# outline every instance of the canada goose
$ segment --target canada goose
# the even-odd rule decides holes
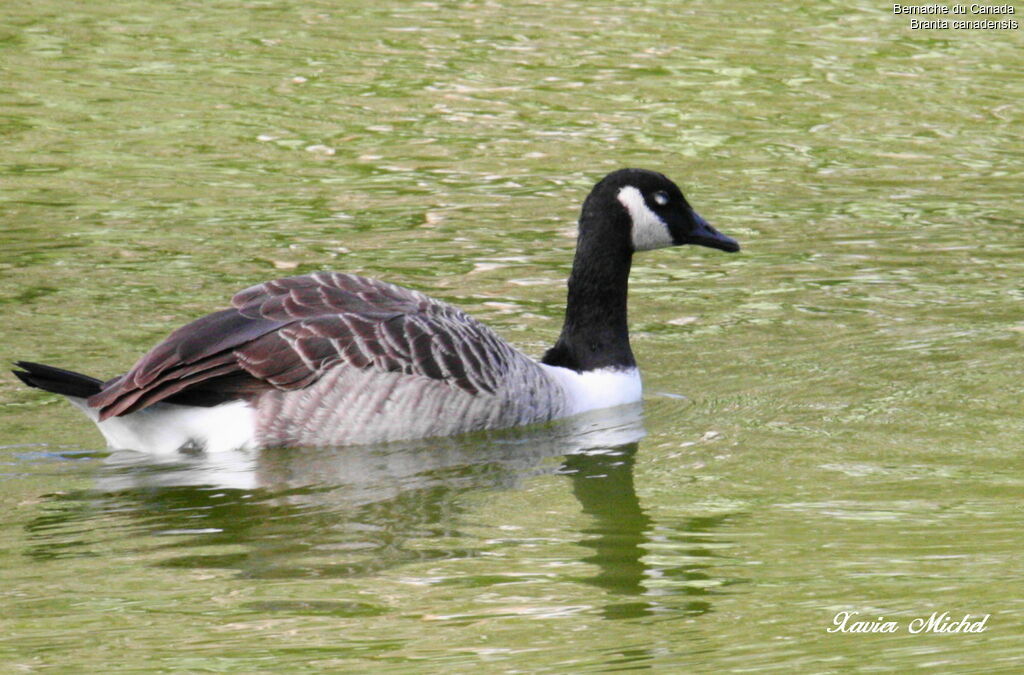
[[[182,326],[141,358],[127,373],[107,382],[54,367],[21,361],[15,374],[29,386],[64,395],[96,422],[111,447],[165,453],[186,450],[216,451],[287,446],[328,446],[403,440],[536,423],[640,400],[641,382],[629,342],[627,324],[627,285],[633,252],[693,243],[735,253],[738,242],[716,231],[693,210],[677,186],[660,172],[623,168],[598,181],[583,204],[561,336],[538,362],[519,352],[490,330],[458,309],[413,290],[350,274],[323,272],[265,282],[234,295],[231,307]]]

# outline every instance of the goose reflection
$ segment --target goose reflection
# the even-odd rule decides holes
[[[147,456],[121,452],[111,455],[97,477],[96,490],[53,497],[60,504],[30,526],[35,536],[30,554],[40,558],[96,554],[81,522],[108,514],[129,514],[135,534],[166,537],[150,548],[161,567],[229,569],[250,578],[354,578],[418,561],[463,558],[475,556],[477,535],[463,531],[474,521],[474,497],[481,491],[515,489],[534,476],[562,474],[571,482],[573,493],[592,523],[583,530],[581,544],[594,552],[583,560],[597,567],[597,575],[580,580],[605,590],[613,601],[602,609],[607,618],[638,616],[656,611],[659,603],[646,586],[657,575],[647,562],[654,524],[639,503],[632,474],[639,440],[644,435],[639,404],[581,417],[552,426],[469,439],[440,439],[428,443],[340,448],[331,450],[281,449],[246,455],[184,457],[174,463],[157,463]],[[694,597],[686,611],[707,611],[707,603]],[[71,541],[61,536],[61,531],[76,533]]]
[[[584,560],[597,566],[598,573],[585,581],[615,594],[627,596],[642,596],[646,590],[643,584],[647,570],[643,557],[646,552],[644,548],[653,521],[641,507],[635,488],[633,471],[638,443],[623,444],[612,452],[594,455],[570,455],[565,460],[562,471],[572,477],[573,492],[584,512],[593,518],[593,525],[583,530],[588,537],[580,543],[594,550],[594,554]],[[622,618],[647,614],[654,608],[651,604],[643,601],[631,603],[617,603],[605,607],[604,614],[610,618]]]
[[[723,515],[687,518],[671,527],[657,526],[641,506],[634,484],[634,466],[638,443],[623,444],[610,452],[567,456],[560,470],[572,477],[573,492],[585,513],[592,517],[592,524],[583,530],[586,537],[581,543],[595,552],[584,560],[594,564],[598,570],[596,575],[582,580],[621,598],[604,605],[603,614],[608,619],[633,618],[659,612],[662,608],[658,591],[648,587],[655,581],[661,589],[670,588],[673,594],[686,596],[686,602],[672,602],[672,610],[696,616],[711,610],[711,598],[720,586],[732,584],[736,580],[716,580],[711,571],[720,561],[713,548],[722,544],[714,534],[732,515]],[[677,561],[687,561],[683,564],[655,566],[649,562],[650,551],[655,545],[662,550],[672,551]]]
[[[472,489],[510,489],[537,473],[552,473],[558,468],[553,460],[566,456],[606,453],[636,442],[645,435],[640,404],[632,404],[581,415],[540,427],[511,429],[477,436],[451,437],[409,442],[327,448],[279,448],[250,453],[233,453],[180,455],[170,462],[132,451],[116,451],[108,457],[96,483],[98,491],[111,493],[161,487],[201,487],[279,493],[282,500],[300,503],[312,500],[347,506],[383,502],[406,493],[440,486],[456,493]]]

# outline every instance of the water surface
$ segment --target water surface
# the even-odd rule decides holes
[[[223,305],[234,291],[270,277],[330,269],[366,274],[420,289],[468,310],[533,355],[557,337],[577,211],[589,187],[607,171],[629,165],[660,169],[678,180],[701,214],[745,245],[737,256],[697,249],[658,251],[636,258],[631,287],[632,342],[645,376],[644,410],[508,434],[321,453],[301,450],[161,463],[104,448],[98,433],[65,402],[0,377],[0,604],[0,655],[7,669],[132,671],[577,672],[654,668],[669,672],[1015,671],[1024,668],[1020,551],[1022,295],[1023,61],[1021,31],[914,31],[886,5],[863,2],[360,2],[78,3],[49,0],[0,8],[0,148],[2,357],[65,365],[104,378],[122,371],[173,327]],[[990,617],[981,635],[910,634],[909,621],[943,611]],[[901,622],[896,634],[827,633],[842,610]]]

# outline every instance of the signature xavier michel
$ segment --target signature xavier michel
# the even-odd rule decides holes
[[[958,619],[951,618],[948,612],[934,612],[927,618],[914,618],[907,625],[907,629],[911,634],[924,633],[980,633],[986,631],[989,614],[974,619],[969,613]],[[857,618],[860,613],[856,611],[840,611],[832,619],[833,626],[826,630],[830,633],[894,633],[900,630],[900,622],[879,616],[876,620],[865,620]]]

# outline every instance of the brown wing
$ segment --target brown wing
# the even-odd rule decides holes
[[[89,399],[89,405],[100,409],[100,419],[127,414],[162,400],[207,405],[271,388],[290,390],[306,388],[332,368],[344,366],[419,375],[446,382],[472,394],[493,393],[514,361],[524,358],[489,329],[454,308],[415,291],[358,276],[335,273],[318,273],[267,282],[238,293],[233,299],[234,308],[211,314],[179,329],[143,357],[127,374],[104,385],[104,389]]]

